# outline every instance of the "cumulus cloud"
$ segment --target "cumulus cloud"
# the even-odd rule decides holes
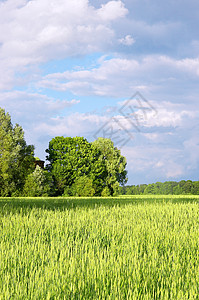
[[[71,100],[65,100],[55,99],[42,94],[30,93],[19,91],[12,92],[8,92],[0,93],[0,107],[6,107],[6,110],[13,116],[14,120],[20,119],[22,120],[22,124],[25,128],[25,129],[33,127],[37,122],[38,126],[42,120],[47,120],[53,116],[55,116],[59,113],[66,109],[68,109],[74,105],[78,104],[80,101],[75,99]]]
[[[119,39],[119,42],[124,45],[126,46],[130,46],[135,43],[135,42],[134,38],[130,35],[127,35],[123,38]]]
[[[128,10],[124,7],[124,3],[121,1],[110,1],[105,4],[103,4],[99,10],[98,9],[97,13],[102,20],[107,21],[111,21],[125,16],[128,12]]]
[[[1,29],[0,36],[0,59],[1,73],[4,72],[4,79],[1,83],[2,87],[9,88],[12,84],[13,76],[18,72],[23,72],[26,67],[33,64],[38,64],[52,59],[78,55],[83,55],[97,51],[103,51],[109,47],[116,39],[114,31],[111,24],[112,21],[125,16],[128,12],[121,1],[110,1],[98,9],[94,8],[87,0],[80,0],[68,1],[62,0],[54,1],[42,0],[29,1],[25,0],[17,1],[8,0],[0,3],[0,16],[1,14],[0,24]]]
[[[144,0],[139,1],[123,0],[129,12],[127,17],[118,24],[118,29],[122,35],[129,34],[136,38],[136,46],[133,53],[147,54],[151,53],[155,54],[156,53],[182,57],[189,56],[198,56],[198,52],[197,45],[194,49],[192,43],[194,40],[198,40],[198,34],[197,30],[198,26],[198,17],[197,12],[199,8],[199,3],[194,0],[180,2],[180,6],[178,1],[168,0],[163,3],[156,0],[152,0],[148,1]]]
[[[152,92],[159,90],[165,91],[167,88],[168,91],[181,84],[181,91],[188,88],[185,87],[191,79],[199,80],[199,59],[175,59],[165,56],[153,56],[147,56],[141,59],[113,58],[100,60],[100,66],[87,69],[66,71],[62,73],[56,73],[45,76],[40,82],[40,86],[57,90],[59,91],[70,90],[75,94],[90,95],[95,95],[120,97],[129,96],[137,90],[146,90]],[[183,84],[185,77],[187,80],[186,85]]]
[[[129,147],[129,145],[125,146],[122,150],[123,155],[127,157],[128,166],[130,173],[136,175],[131,175],[133,178],[134,184],[136,184],[160,181],[164,178],[164,180],[173,180],[180,177],[185,175],[186,171],[184,167],[183,162],[177,161],[176,157],[183,154],[183,149],[171,147],[163,147],[152,144],[151,145],[139,146],[136,145]],[[153,178],[153,181],[150,179]]]

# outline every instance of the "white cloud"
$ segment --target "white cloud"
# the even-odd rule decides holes
[[[102,20],[107,21],[111,21],[125,16],[128,12],[128,11],[124,6],[123,2],[119,0],[120,1],[110,1],[102,6],[98,11],[98,14]]]
[[[186,171],[183,165],[183,160],[180,164],[176,159],[176,156],[183,154],[183,149],[167,146],[169,147],[161,147],[151,144],[153,145],[138,146],[134,146],[130,147],[126,145],[122,150],[123,155],[127,157],[128,166],[130,173],[133,172],[136,174],[143,173],[144,171],[143,182],[139,182],[144,184],[144,180],[149,181],[151,177],[155,178],[159,178],[160,181],[162,177],[163,178],[168,180],[172,180],[178,177],[185,175]]]
[[[22,92],[18,91],[19,92],[10,92],[0,93],[0,105],[3,109],[5,106],[8,111],[15,120],[21,119],[21,123],[25,129],[32,128],[37,124],[39,125],[44,119],[48,122],[49,118],[58,114],[64,110],[68,109],[74,105],[78,104],[80,101],[75,99],[71,100],[67,100],[53,99],[52,97],[48,97],[44,95],[33,93]]]
[[[142,59],[113,58],[109,59],[104,58],[99,60],[100,66],[89,69],[66,71],[62,73],[58,73],[50,74],[43,78],[40,83],[41,86],[62,91],[70,89],[74,94],[112,96],[116,97],[123,96],[129,96],[138,89],[145,90],[152,93],[162,90],[162,92],[168,89],[168,91],[181,83],[181,91],[185,88],[187,90],[185,83],[190,82],[191,79],[199,80],[199,58],[176,60],[166,56],[147,56]]]
[[[103,51],[117,40],[111,22],[125,16],[128,11],[121,1],[110,1],[105,5],[98,9],[94,8],[87,0],[54,0],[16,1],[8,0],[0,3],[0,16],[1,14],[0,25],[1,29],[0,34],[0,61],[1,73],[5,74],[1,82],[2,88],[7,88],[12,86],[13,77],[16,72],[23,72],[25,67],[34,64],[38,64],[56,58],[61,58],[78,55],[83,55],[97,51]]]
[[[183,176],[185,173],[184,167],[181,163],[181,165],[176,163],[172,161],[166,162],[165,161],[165,165],[164,168],[166,172],[165,172],[168,179],[172,180],[177,177]]]
[[[135,43],[135,42],[134,38],[130,35],[127,35],[123,38],[119,39],[119,42],[124,45],[126,46],[130,46]]]
[[[92,139],[95,133],[101,125],[108,121],[109,118],[105,116],[102,116],[94,114],[88,114],[72,113],[72,114],[60,117],[60,116],[53,117],[44,121],[40,122],[34,129],[36,132],[40,132],[41,129],[43,133],[44,134],[49,135],[53,137],[62,135],[67,136],[80,136],[85,135],[88,136],[89,134]]]

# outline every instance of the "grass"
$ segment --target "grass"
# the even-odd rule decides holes
[[[0,199],[0,299],[161,299],[198,299],[199,291],[199,209],[198,196],[185,196],[181,197],[165,196],[135,196],[133,197],[103,198],[30,198]]]

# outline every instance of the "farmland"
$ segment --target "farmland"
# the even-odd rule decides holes
[[[198,299],[199,291],[199,209],[198,196],[131,196],[115,198],[0,198],[0,299]]]

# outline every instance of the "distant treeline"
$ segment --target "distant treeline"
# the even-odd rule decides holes
[[[121,187],[119,193],[122,195],[132,195],[151,194],[166,194],[164,195],[171,194],[175,195],[184,194],[191,194],[195,195],[199,194],[199,181],[193,181],[189,180],[185,181],[186,180],[182,180],[179,182],[171,181],[167,181],[163,183],[162,182],[158,182],[150,184],[130,185],[128,185]]]

